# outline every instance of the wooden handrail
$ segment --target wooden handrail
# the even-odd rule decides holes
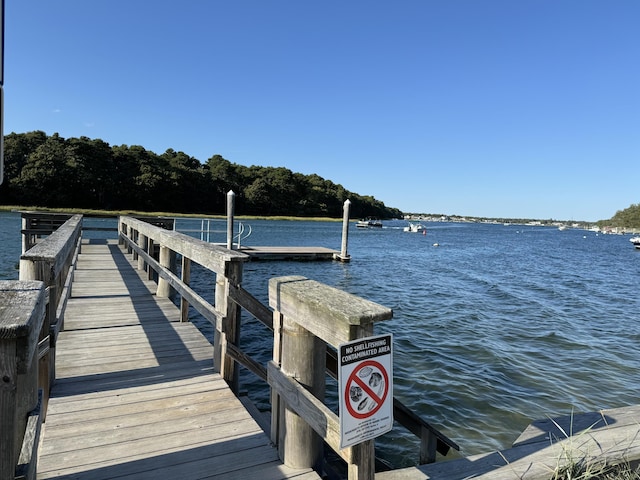
[[[43,391],[43,417],[45,419],[50,389],[55,379],[55,360],[57,336],[63,327],[66,303],[71,293],[71,284],[81,243],[82,215],[54,215],[52,219],[50,214],[37,214],[33,212],[23,213],[23,224],[29,225],[35,223],[49,224],[58,228],[49,233],[47,237],[21,254],[19,280],[38,280],[44,283],[48,297],[44,323],[40,335],[40,363],[39,384]],[[30,244],[29,240],[23,240],[23,244]],[[48,338],[48,353],[45,346]]]

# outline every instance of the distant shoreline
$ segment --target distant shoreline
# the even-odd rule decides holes
[[[177,213],[173,212],[149,212],[129,210],[112,210],[72,209],[41,207],[0,205],[0,211],[10,212],[13,211],[32,211],[49,213],[72,214],[81,214],[89,216],[115,217],[123,215],[138,216],[169,217],[190,218],[227,219],[226,215]],[[238,219],[271,220],[302,221],[323,221],[340,222],[343,218],[319,217],[276,216],[252,215],[234,215]],[[356,219],[349,219],[355,222]]]
[[[382,219],[382,221],[400,220],[415,221],[436,221],[471,223],[501,223],[517,225],[533,225],[557,227],[562,224],[572,228],[587,229],[593,226],[602,226],[607,223],[600,221],[594,222],[582,221],[523,219],[477,217],[454,215],[417,214],[405,214],[405,218],[397,219]],[[226,219],[226,215],[218,214],[208,214],[164,212],[149,212],[130,210],[113,210],[71,209],[28,206],[0,205],[0,212],[23,211],[32,211],[67,214],[82,214],[87,216],[104,217],[115,217],[123,215],[185,218]],[[341,222],[343,218],[316,217],[248,215],[234,215],[237,220],[265,220],[335,222]],[[631,227],[617,227],[629,233],[637,233],[640,229]],[[350,222],[356,222],[359,218],[350,218]],[[441,219],[446,216],[446,220]]]

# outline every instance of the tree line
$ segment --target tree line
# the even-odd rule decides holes
[[[0,204],[61,208],[152,211],[205,214],[226,214],[226,192],[233,190],[236,195],[236,214],[265,216],[342,217],[344,200],[351,200],[351,217],[397,218],[403,214],[400,210],[387,207],[380,201],[371,196],[363,196],[346,190],[343,186],[314,174],[306,175],[281,167],[245,166],[233,163],[219,155],[214,155],[204,163],[184,153],[169,149],[160,155],[136,145],[111,146],[102,140],[83,137],[65,139],[56,133],[50,136],[40,130],[21,134],[13,133],[5,136],[5,181],[0,187]]]
[[[633,204],[625,209],[617,211],[615,215],[608,221],[604,222],[598,222],[611,226],[625,228],[640,228],[640,204]]]

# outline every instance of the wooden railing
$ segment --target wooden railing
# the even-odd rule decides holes
[[[19,279],[27,281],[32,280],[42,281],[46,288],[49,300],[47,304],[42,332],[39,341],[40,370],[39,379],[43,394],[43,414],[45,419],[50,388],[55,378],[55,357],[57,336],[64,326],[64,315],[67,301],[71,294],[72,283],[78,255],[80,251],[81,239],[82,215],[69,216],[65,222],[43,240],[35,244],[21,256]]]
[[[41,424],[45,419],[50,387],[55,377],[55,348],[57,335],[63,326],[66,302],[70,295],[74,266],[80,248],[81,216],[54,216],[46,215],[41,218],[31,212],[23,222],[23,247],[29,247],[21,254],[19,281],[0,281],[0,479],[36,479],[37,453]]]
[[[36,245],[41,238],[47,237],[61,227],[65,222],[71,218],[71,215],[65,214],[49,213],[22,211],[21,214],[22,227],[21,231],[22,235],[22,253],[24,253]]]
[[[314,315],[302,316],[291,315],[299,306],[303,311],[310,303],[304,295],[312,281],[296,277],[296,283],[286,279],[272,279],[270,285],[270,309],[264,305],[242,287],[243,264],[250,259],[247,255],[199,240],[175,231],[169,231],[131,217],[120,217],[118,230],[121,242],[137,262],[138,268],[146,270],[150,279],[156,274],[158,279],[157,295],[168,297],[179,295],[182,321],[188,321],[189,305],[215,326],[214,347],[214,364],[235,393],[239,395],[237,362],[271,385],[272,393],[271,439],[279,446],[281,456],[285,462],[294,460],[293,465],[300,466],[295,441],[287,441],[281,433],[290,431],[284,411],[293,411],[304,418],[306,437],[315,438],[314,445],[325,441],[346,461],[351,472],[350,478],[373,478],[373,441],[341,451],[335,441],[336,418],[327,407],[321,406],[323,398],[311,399],[306,388],[300,387],[299,379],[293,380],[282,364],[282,356],[286,354],[284,349],[283,322],[292,322],[313,338],[312,343],[320,341],[331,346],[321,348],[322,372],[313,372],[320,377],[314,381],[324,384],[326,372],[337,378],[337,362],[335,349],[338,343],[363,337],[373,332],[373,322],[391,317],[391,310],[324,285],[313,282],[314,288],[323,290],[324,308],[335,308],[330,317],[314,311]],[[445,456],[452,448],[460,450],[456,444],[405,406],[394,398],[394,419],[420,439],[420,463],[435,462],[437,452]],[[241,308],[248,312],[274,332],[274,360],[266,366],[243,352],[240,347],[240,330]],[[189,286],[192,261],[216,274],[215,299],[213,306]],[[327,328],[325,324],[338,318],[348,326],[332,325],[332,336],[317,333],[318,328]],[[317,450],[305,448],[306,462],[311,461],[310,466],[317,467]],[[298,286],[285,306],[283,294],[294,285]],[[307,405],[303,411],[291,405]],[[379,312],[372,317],[371,310]],[[309,429],[317,432],[311,436]]]

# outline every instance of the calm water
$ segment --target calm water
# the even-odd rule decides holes
[[[541,227],[443,223],[427,223],[427,235],[403,233],[404,222],[387,222],[382,230],[358,230],[352,225],[348,241],[352,263],[322,262],[253,262],[245,266],[244,287],[266,303],[268,279],[277,275],[303,275],[393,308],[394,319],[377,325],[376,333],[393,332],[395,395],[460,445],[465,456],[509,446],[532,420],[563,414],[636,404],[640,395],[640,295],[640,253],[628,242],[629,236],[601,235],[592,232]],[[251,221],[253,235],[243,243],[259,245],[316,245],[340,249],[341,223],[319,222]],[[17,278],[16,264],[20,253],[20,216],[0,213],[0,279]],[[397,466],[410,465],[417,460],[418,443],[398,427],[377,442],[379,453]],[[254,320],[246,318],[242,328],[242,347],[265,362],[271,355],[271,335]],[[261,408],[268,409],[268,397],[263,387],[250,374],[242,375],[242,383]],[[200,272],[197,287],[208,299],[213,297],[214,279]]]

